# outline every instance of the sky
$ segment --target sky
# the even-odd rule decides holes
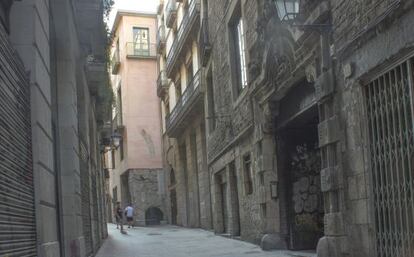
[[[152,12],[156,13],[156,9],[159,2],[159,0],[115,0],[115,4],[111,13],[109,20],[109,27],[112,27],[113,22],[115,18],[117,10],[119,9],[124,10],[139,11],[146,12]]]

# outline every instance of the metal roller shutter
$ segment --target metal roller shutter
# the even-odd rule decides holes
[[[17,257],[26,257],[37,256],[36,249],[36,233],[34,199],[33,173],[31,145],[30,108],[30,90],[29,85],[23,64],[22,64],[8,41],[8,36],[0,26],[0,256]]]
[[[81,139],[80,141],[81,173],[81,185],[82,207],[83,231],[85,242],[86,256],[92,255],[93,251],[92,225],[91,222],[91,211],[90,207],[91,203],[90,196],[90,187],[91,187],[90,183],[89,165],[88,161],[89,159],[89,155],[87,150],[86,145]]]

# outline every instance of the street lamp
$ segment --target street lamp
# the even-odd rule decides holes
[[[283,22],[287,22],[291,23],[291,22],[295,21],[299,13],[300,9],[301,0],[274,0],[274,2],[276,6],[279,17],[279,19]]]
[[[120,145],[120,143],[122,139],[122,135],[117,132],[114,132],[111,137],[112,141],[112,144],[115,149],[117,149]]]
[[[302,24],[298,22],[298,17],[301,13],[301,0],[273,0],[277,10],[280,19],[282,23],[287,23],[294,27],[298,28],[305,31],[315,31],[320,34],[321,42],[321,58],[322,62],[321,65],[322,71],[328,71],[332,66],[332,60],[330,54],[330,38],[332,31],[332,26],[330,23],[322,24]]]

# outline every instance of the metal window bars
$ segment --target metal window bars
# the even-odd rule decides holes
[[[414,257],[414,160],[413,79],[413,73],[412,68],[413,58],[395,67],[373,80],[364,88],[369,131],[373,197],[375,217],[376,247],[378,257]]]

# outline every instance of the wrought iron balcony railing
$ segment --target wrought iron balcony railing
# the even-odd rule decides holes
[[[141,43],[137,43],[131,42],[127,44],[127,48],[126,46],[127,52],[127,57],[130,58],[156,58],[157,54],[156,49],[156,44]]]
[[[161,25],[158,30],[157,37],[157,49],[158,53],[163,53],[161,52],[165,49],[166,43],[166,39],[165,26],[163,25]]]
[[[191,0],[189,8],[187,12],[184,16],[178,30],[178,32],[175,38],[167,57],[167,74],[169,75],[173,69],[174,65],[181,53],[181,51],[187,40],[189,35],[190,35],[194,24],[199,21],[200,11],[200,0]]]
[[[196,109],[193,107],[198,103],[202,103],[201,77],[202,72],[200,69],[194,76],[192,80],[188,85],[184,92],[177,102],[171,113],[166,116],[166,126],[167,134],[171,137],[176,137],[181,127],[182,128],[185,128],[185,123],[191,112]]]
[[[166,24],[168,28],[172,28],[175,22],[176,22],[177,16],[177,7],[176,0],[169,0],[168,5],[167,3],[166,14]]]
[[[112,74],[115,75],[118,73],[120,66],[120,54],[119,49],[116,49],[114,53],[113,54],[111,61],[111,66]]]
[[[203,66],[207,65],[207,63],[210,57],[211,51],[211,45],[209,39],[208,23],[208,19],[207,18],[203,18],[201,27],[200,38],[199,43],[200,41],[200,51],[201,57],[200,55],[201,62]]]
[[[157,81],[157,93],[160,98],[162,96],[167,92],[168,88],[168,78],[167,78],[165,70],[163,70],[159,72],[159,75]]]

